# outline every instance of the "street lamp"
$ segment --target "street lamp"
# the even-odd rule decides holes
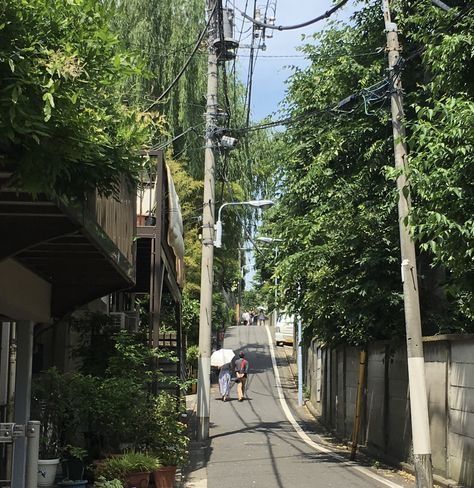
[[[251,201],[235,202],[228,202],[221,205],[218,211],[218,218],[215,227],[216,234],[215,237],[214,246],[218,248],[222,248],[222,226],[221,213],[224,207],[229,206],[246,205],[251,206],[257,208],[267,208],[273,205],[275,203],[271,200],[249,200]]]

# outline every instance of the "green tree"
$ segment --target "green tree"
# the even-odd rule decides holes
[[[187,59],[205,25],[205,0],[193,0],[185,2],[177,0],[129,0],[125,2],[117,0],[109,0],[116,10],[113,26],[127,47],[140,55],[150,76],[145,78],[139,74],[130,78],[127,87],[128,96],[144,109],[151,107],[153,103],[172,82]],[[187,161],[187,168],[192,176],[202,178],[203,151],[201,150],[204,133],[203,115],[205,111],[206,74],[207,68],[205,42],[187,66],[183,75],[166,97],[159,101],[152,109],[165,116],[169,133],[175,136],[190,128],[196,128],[187,133],[186,137],[176,141],[173,145],[176,154],[182,153]],[[155,142],[164,142],[162,134],[156,133]]]
[[[143,72],[130,54],[122,48],[116,36],[109,28],[109,10],[100,3],[88,0],[6,0],[0,9],[0,136],[1,166],[13,172],[16,183],[29,191],[80,197],[96,190],[103,194],[112,194],[123,176],[134,178],[140,167],[140,149],[150,141],[152,129],[157,130],[150,115],[122,102],[122,89],[126,79],[132,75],[141,76]]]
[[[294,118],[318,109],[319,115],[297,119],[283,135],[286,151],[274,169],[279,181],[275,191],[281,195],[278,206],[269,213],[263,232],[282,239],[276,271],[272,271],[271,259],[257,258],[264,280],[276,272],[280,280],[281,307],[288,307],[301,313],[307,334],[334,343],[362,344],[374,339],[402,337],[404,327],[399,267],[398,229],[390,120],[386,101],[390,85],[375,85],[385,77],[386,61],[382,53],[385,42],[382,17],[378,7],[370,2],[362,2],[350,25],[334,23],[301,49],[312,63],[307,69],[296,71],[289,82],[287,106]],[[472,178],[464,170],[472,161],[472,146],[468,135],[472,124],[471,82],[466,82],[470,68],[472,20],[435,9],[427,2],[417,2],[416,9],[401,3],[397,19],[403,19],[404,43],[410,51],[424,45],[424,58],[412,57],[410,67],[402,73],[405,88],[409,94],[407,112],[413,169],[411,175],[415,209],[410,219],[414,236],[423,250],[420,275],[425,332],[432,333],[441,330],[468,330],[473,327],[472,316]],[[355,91],[363,94],[356,103],[338,112],[324,110]],[[433,266],[448,268],[449,280],[442,281],[440,272],[434,279]],[[445,299],[434,305],[433,295],[441,293]],[[442,31],[441,36],[433,33],[433,25]]]

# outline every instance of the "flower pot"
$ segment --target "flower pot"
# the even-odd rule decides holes
[[[38,487],[49,487],[54,486],[57,469],[60,461],[59,459],[49,459],[45,460],[38,460]]]
[[[126,484],[127,488],[148,488],[149,484],[150,474],[149,472],[142,472],[138,473],[132,473],[127,475],[126,480]]]
[[[176,466],[165,466],[154,471],[153,472],[154,483],[156,488],[173,488],[175,479],[176,471]]]
[[[67,459],[62,461],[62,471],[64,476],[67,480],[71,480],[75,481],[79,480],[83,480],[84,470],[84,464],[82,460],[75,458],[71,459]]]

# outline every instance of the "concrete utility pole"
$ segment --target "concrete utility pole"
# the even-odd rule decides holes
[[[206,133],[204,183],[203,214],[202,243],[201,281],[199,339],[198,379],[197,402],[198,430],[197,434],[198,440],[206,440],[209,436],[210,396],[210,367],[212,319],[213,258],[214,250],[213,244],[214,240],[215,171],[213,131],[217,112],[217,56],[212,44],[213,23],[211,20],[209,31],[208,77],[206,115]],[[207,0],[208,15],[216,15],[216,10],[215,6],[216,0]]]
[[[389,75],[394,82],[391,97],[391,108],[394,143],[395,167],[402,171],[397,180],[397,186],[399,194],[398,208],[401,251],[401,270],[403,286],[406,330],[411,416],[413,446],[417,488],[432,488],[433,484],[432,473],[431,450],[427,397],[418,287],[415,247],[405,223],[411,206],[409,191],[409,184],[406,177],[406,172],[408,168],[408,160],[405,136],[402,87],[400,77],[394,72],[399,59],[400,51],[396,24],[391,21],[389,5],[389,0],[383,0],[383,10],[387,40],[387,46],[389,66]]]
[[[237,327],[240,323],[241,307],[241,300],[242,292],[241,288],[242,288],[241,284],[243,276],[242,258],[242,254],[241,252],[242,250],[239,246],[238,251],[238,269],[239,274],[237,288],[237,302],[235,308],[235,313],[236,323]]]

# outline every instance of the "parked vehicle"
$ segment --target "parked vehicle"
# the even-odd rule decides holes
[[[282,315],[278,317],[275,329],[275,344],[278,345],[289,344],[293,344],[294,336],[294,329],[295,317],[292,315]]]

